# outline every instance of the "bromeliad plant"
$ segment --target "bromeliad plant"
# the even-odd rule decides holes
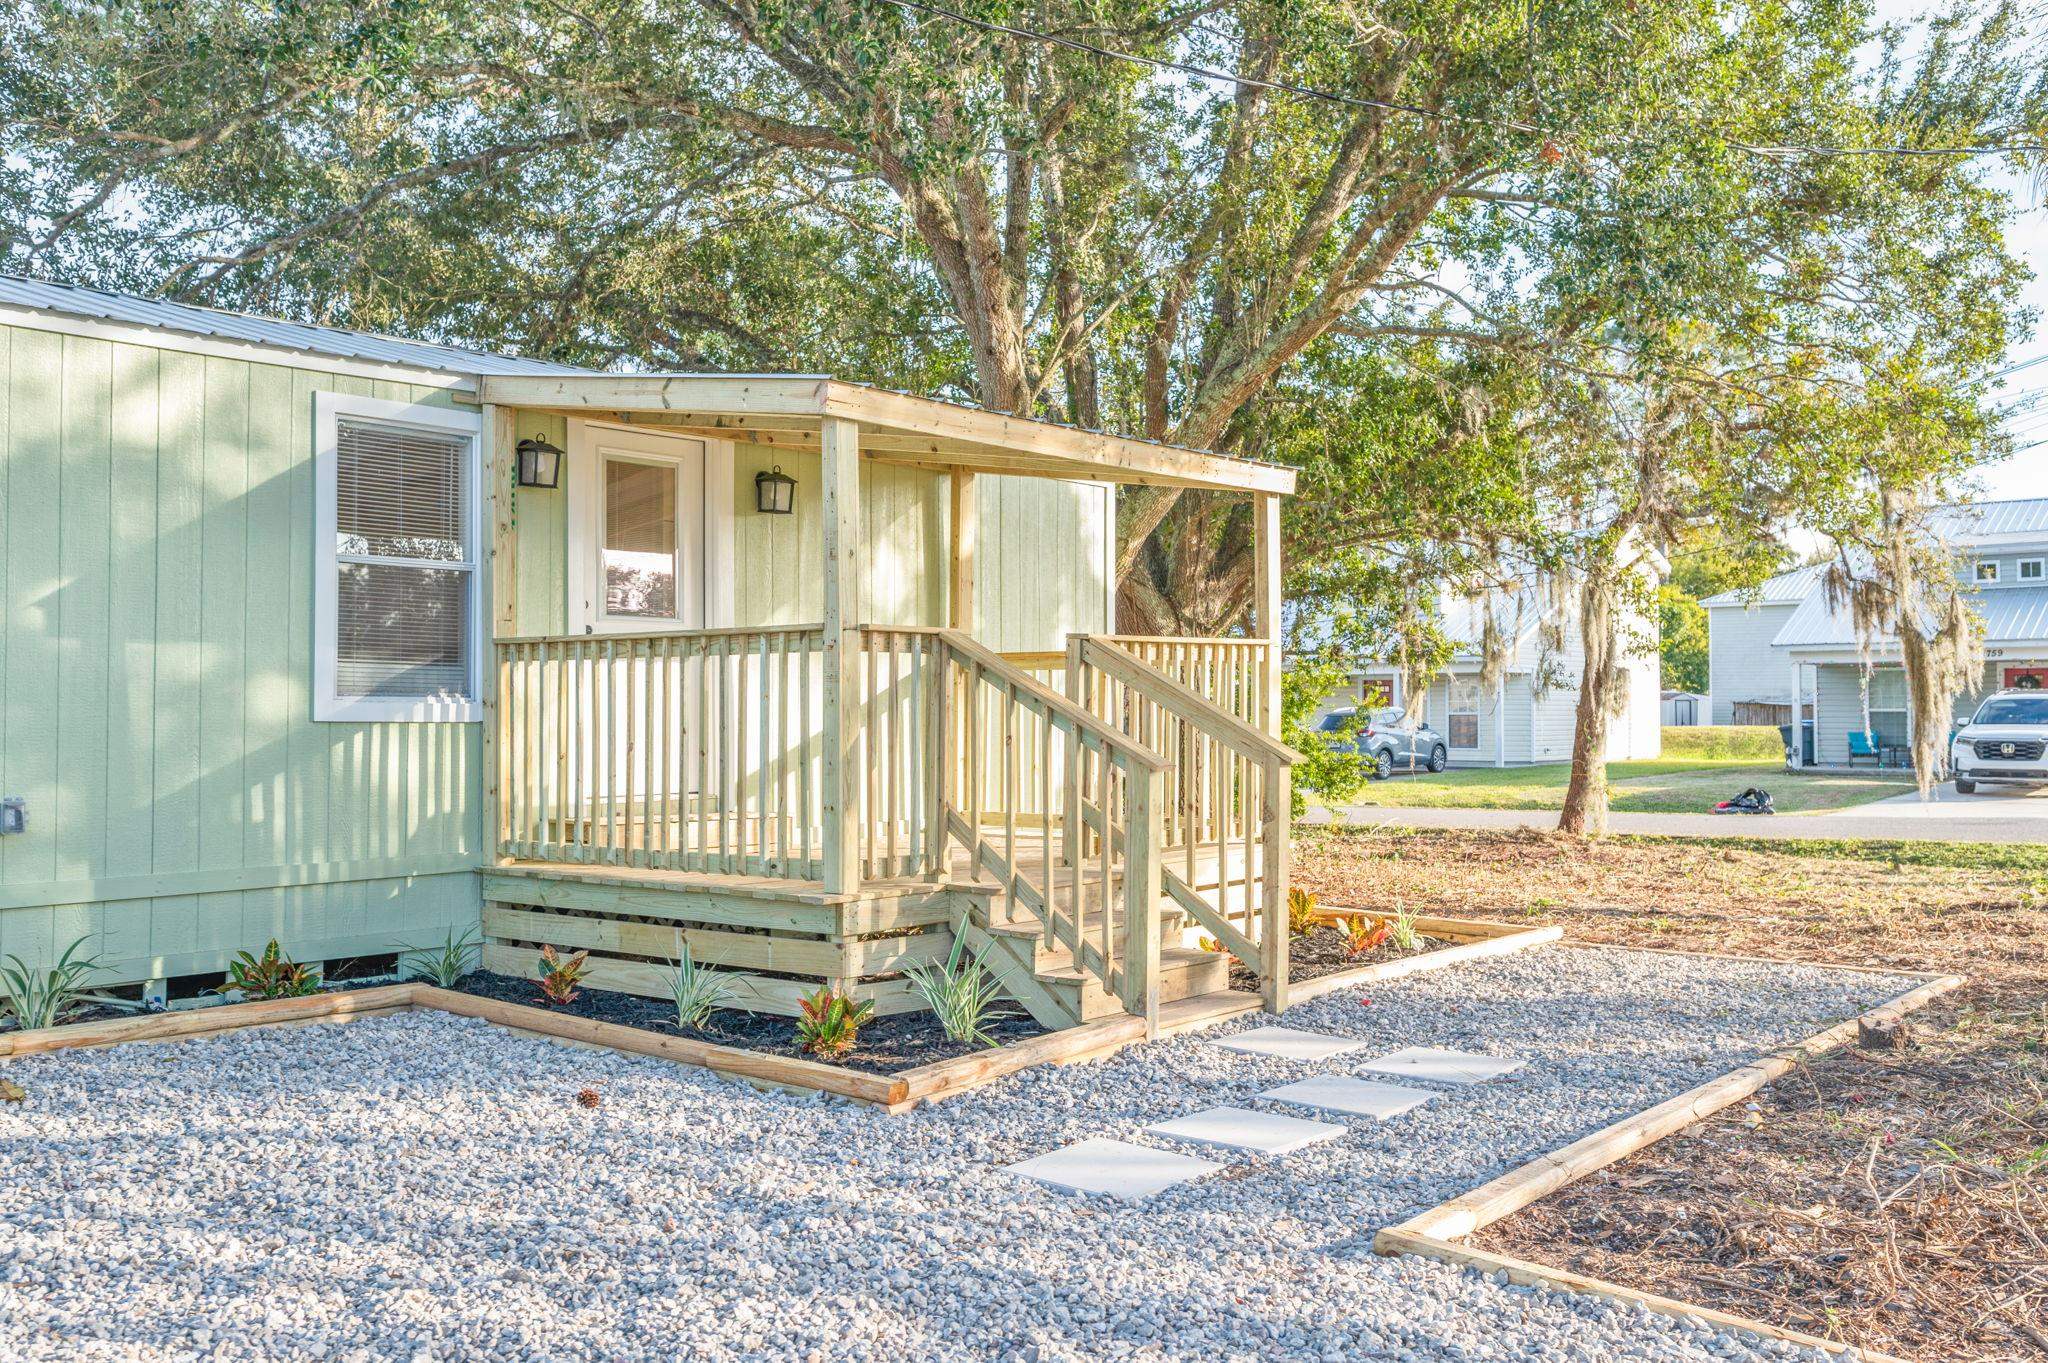
[[[537,964],[538,986],[545,1002],[554,1006],[567,1006],[582,995],[578,986],[587,970],[588,950],[580,950],[567,957],[560,956],[552,945],[542,945]]]
[[[907,967],[904,972],[922,998],[936,1015],[950,1040],[989,1047],[999,1044],[986,1030],[1000,996],[998,982],[979,958],[967,952],[964,938],[956,936],[950,956],[946,963],[930,962]]]
[[[31,967],[17,955],[8,955],[6,966],[0,966],[0,987],[4,987],[7,1008],[22,1029],[40,1029],[57,1025],[60,1020],[85,1000],[87,980],[100,969],[99,957],[81,955],[87,938],[82,937],[70,943],[54,965],[43,969]]]
[[[671,968],[668,979],[678,1027],[703,1029],[713,1012],[723,1005],[733,992],[733,981],[726,972],[697,964],[693,959],[688,945],[678,930],[676,937],[678,959]]]
[[[869,1001],[857,1001],[826,986],[812,995],[799,999],[801,1014],[795,1027],[800,1050],[824,1058],[836,1058],[847,1054],[854,1046],[858,1029],[874,1016],[874,1004]]]
[[[1376,919],[1361,913],[1347,917],[1344,921],[1347,944],[1347,957],[1357,959],[1376,949],[1388,940],[1393,931],[1393,924],[1387,920]]]
[[[427,980],[442,989],[452,989],[472,968],[471,962],[480,944],[479,930],[472,925],[459,937],[450,929],[442,945],[431,947],[408,947],[401,954],[401,967],[414,977]]]
[[[1310,935],[1320,925],[1315,894],[1297,888],[1289,888],[1287,902],[1289,936],[1300,937]]]
[[[316,967],[295,962],[284,956],[278,940],[269,939],[260,957],[243,950],[229,963],[226,981],[214,991],[220,993],[240,992],[246,999],[263,1000],[306,996],[319,992],[323,983],[320,970]]]

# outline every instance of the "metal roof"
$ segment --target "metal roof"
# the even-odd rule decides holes
[[[1988,645],[2048,639],[2048,586],[2028,587],[1989,587],[1972,593],[1971,604],[1981,621],[1983,639]],[[1823,591],[1814,591],[1798,608],[1772,640],[1773,648],[1855,647],[1859,642],[1848,608],[1831,609]]]
[[[1932,523],[1944,538],[1961,545],[2027,537],[2048,537],[2048,498],[2029,498],[1955,505],[1939,508]]]
[[[585,368],[514,356],[508,356],[342,328],[309,325],[210,308],[0,274],[0,305],[75,318],[136,326],[295,352],[466,376],[499,375],[577,375],[597,372]]]
[[[1707,607],[1789,605],[1802,601],[1818,585],[1823,569],[1818,565],[1805,565],[1771,577],[1754,589],[1732,589],[1702,599],[1700,604]]]

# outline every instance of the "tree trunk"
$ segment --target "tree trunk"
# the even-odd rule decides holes
[[[1576,713],[1571,775],[1558,827],[1561,832],[1598,837],[1606,832],[1609,805],[1605,755],[1608,733],[1622,676],[1618,663],[1617,588],[1612,563],[1590,563],[1580,588],[1580,620],[1584,662]]]

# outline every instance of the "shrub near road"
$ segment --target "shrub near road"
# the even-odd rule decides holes
[[[1570,940],[1965,973],[1972,982],[1915,1015],[1907,1049],[1846,1048],[1793,1072],[1757,1097],[1488,1228],[1476,1242],[1494,1250],[1900,1355],[1966,1363],[2048,1358],[2048,1016],[2048,847],[1938,844],[1788,844],[1633,838],[1586,841],[1533,832],[1329,829],[1304,832],[1296,879],[1334,904],[1402,903],[1430,914],[1562,923]]]

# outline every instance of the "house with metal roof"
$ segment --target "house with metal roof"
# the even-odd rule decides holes
[[[660,964],[683,948],[733,974],[736,1007],[787,1015],[823,983],[886,1014],[923,1007],[904,971],[970,936],[1023,1008],[1053,1028],[1112,1014],[1256,1007],[1229,984],[1232,953],[1284,1003],[1290,751],[1279,743],[1279,498],[1294,490],[1292,470],[810,375],[614,372],[0,276],[0,797],[0,953],[47,964],[80,940],[101,965],[94,983],[194,996],[272,937],[299,961],[391,963],[403,948],[469,938],[490,970],[530,978],[542,948],[589,951],[588,986],[667,997]],[[1113,620],[1117,488],[1161,484],[1251,498],[1258,543],[1256,634],[1220,639],[1121,638]],[[1185,946],[1181,928],[1227,943],[1224,955]]]
[[[1709,610],[1712,708],[1717,723],[1789,723],[1794,699],[1815,733],[1813,764],[1844,765],[1854,760],[1905,765],[1912,722],[1896,637],[1861,640],[1847,609],[1827,600],[1818,567],[1804,567],[1773,578],[1755,594],[1726,593],[1701,603]],[[1958,505],[1940,509],[1933,528],[1957,555],[1984,637],[1986,664],[1979,682],[1959,703],[2000,688],[2048,686],[2048,499],[2038,498]],[[1874,733],[1873,758],[1850,752],[1850,734]]]

